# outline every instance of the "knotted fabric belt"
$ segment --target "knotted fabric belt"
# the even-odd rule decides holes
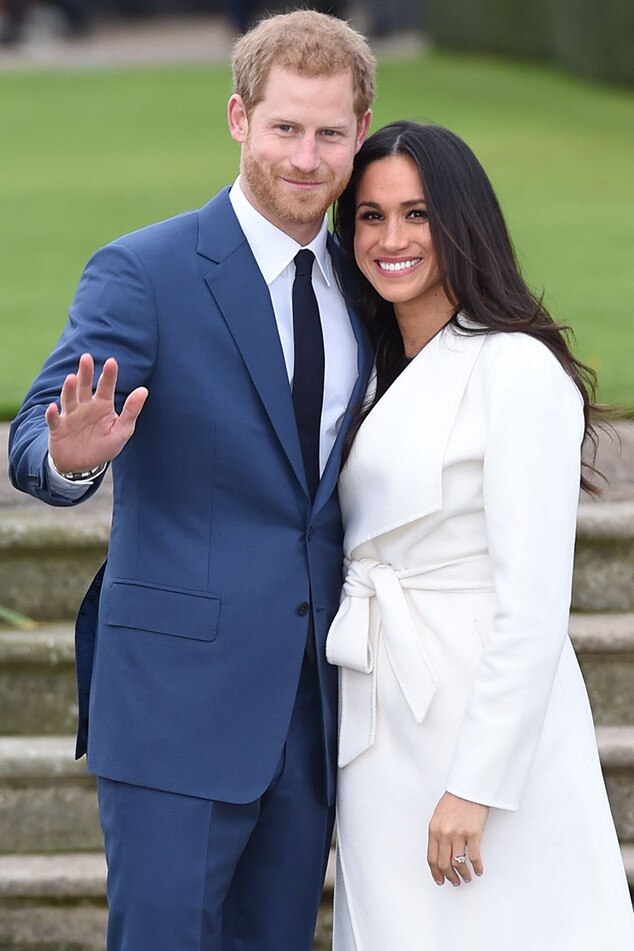
[[[489,557],[483,555],[436,565],[398,570],[387,564],[366,558],[349,562],[341,605],[329,631],[326,647],[328,662],[341,667],[339,767],[345,766],[374,744],[376,729],[376,694],[377,682],[376,657],[379,635],[383,640],[386,652],[398,684],[416,722],[422,723],[433,699],[438,681],[424,644],[425,631],[420,622],[415,627],[403,589],[456,592],[493,590]],[[379,612],[370,612],[370,600],[375,596]]]

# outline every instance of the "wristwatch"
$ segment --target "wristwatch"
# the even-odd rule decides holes
[[[59,476],[69,481],[74,482],[94,480],[104,472],[107,466],[107,463],[100,464],[86,471],[70,472],[61,472],[55,465],[49,454],[49,460],[52,467]]]

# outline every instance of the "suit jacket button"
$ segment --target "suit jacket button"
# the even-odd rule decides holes
[[[297,608],[297,612],[299,616],[304,616],[310,611],[310,606],[308,602],[301,602]]]

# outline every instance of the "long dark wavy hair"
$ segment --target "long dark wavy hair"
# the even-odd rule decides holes
[[[371,404],[360,408],[349,434],[344,452],[344,462],[362,421],[404,368],[403,344],[392,304],[384,300],[355,266],[353,251],[357,192],[362,175],[371,163],[393,156],[406,156],[413,160],[419,172],[425,197],[431,235],[445,294],[456,307],[451,321],[464,333],[524,332],[546,345],[578,387],[584,403],[585,438],[590,448],[582,466],[581,488],[596,495],[601,489],[589,476],[598,474],[594,462],[598,437],[590,420],[606,411],[596,404],[596,374],[573,356],[568,343],[569,328],[552,320],[541,298],[534,295],[524,281],[497,197],[482,166],[466,143],[446,128],[400,120],[384,127],[367,139],[356,157],[350,182],[337,202],[334,213],[334,227],[340,243],[343,263],[357,273],[352,302],[366,323],[376,349],[377,389]],[[477,330],[460,322],[460,314],[483,327]]]

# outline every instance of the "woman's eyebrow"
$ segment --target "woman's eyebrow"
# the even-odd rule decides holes
[[[426,205],[426,200],[423,198],[417,198],[404,201],[400,203],[400,206],[406,208],[421,205]],[[374,209],[378,209],[382,206],[379,203],[367,200],[357,203],[357,209],[365,206]]]

